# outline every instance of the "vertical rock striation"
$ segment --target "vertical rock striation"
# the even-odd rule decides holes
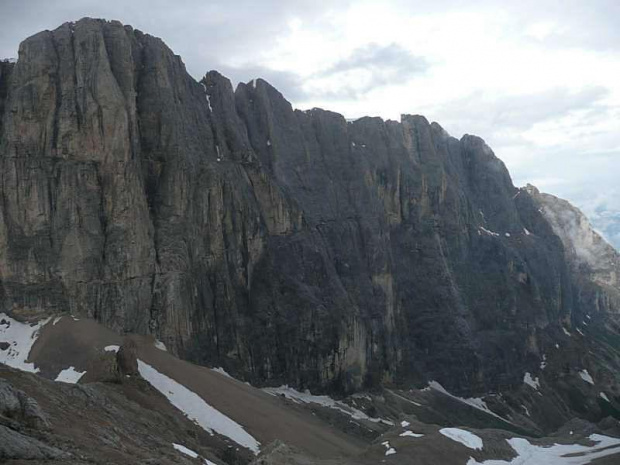
[[[467,135],[458,140],[421,116],[403,116],[400,122],[367,117],[348,123],[341,115],[323,110],[296,111],[277,90],[261,79],[233,88],[228,80],[213,70],[198,83],[188,75],[181,60],[158,39],[116,22],[85,19],[33,36],[21,44],[17,65],[0,63],[0,251],[0,308],[16,316],[63,313],[92,317],[120,332],[152,333],[179,354],[207,364],[217,364],[257,382],[284,383],[346,391],[384,383],[424,383],[435,378],[454,392],[477,393],[521,383],[524,372],[540,359],[540,345],[585,306],[609,292],[597,281],[588,295],[582,295],[561,234],[540,208],[536,194],[515,188],[505,167],[481,138]],[[602,308],[603,313],[618,313],[615,302]]]

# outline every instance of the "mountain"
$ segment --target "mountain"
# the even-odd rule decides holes
[[[595,423],[609,416],[620,418],[620,353],[618,253],[588,228],[587,221],[566,202],[539,193],[532,187],[516,189],[505,166],[480,137],[467,135],[458,140],[421,116],[403,115],[400,122],[365,117],[348,123],[342,115],[320,109],[298,111],[270,84],[260,78],[236,87],[214,70],[198,82],[188,75],[182,61],[159,39],[119,23],[86,18],[30,37],[21,44],[17,63],[0,62],[0,311],[15,322],[30,323],[60,316],[94,320],[115,333],[156,337],[176,356],[202,365],[218,367],[255,386],[287,386],[343,396],[365,391],[437,387],[459,399],[479,400],[523,431],[548,435],[576,416]],[[44,376],[54,379],[60,373],[50,369]]]

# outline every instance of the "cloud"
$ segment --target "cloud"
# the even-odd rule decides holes
[[[430,66],[426,59],[415,55],[401,45],[394,43],[385,45],[374,43],[370,43],[352,50],[347,57],[337,61],[325,69],[309,77],[310,87],[309,95],[313,98],[335,97],[340,100],[355,99],[365,93],[386,85],[390,85],[396,82],[406,82],[413,78],[426,72]]]
[[[380,81],[384,83],[391,82],[387,79],[397,77],[404,81],[418,74],[423,73],[428,69],[429,65],[425,58],[413,55],[411,52],[398,44],[394,43],[383,45],[372,43],[363,46],[352,51],[349,56],[339,61],[320,73],[323,76],[328,76],[336,74],[360,69],[369,70],[376,74]]]

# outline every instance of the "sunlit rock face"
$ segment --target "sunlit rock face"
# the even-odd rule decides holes
[[[152,333],[174,352],[200,362],[213,364],[254,382],[349,391],[383,383],[422,384],[435,379],[455,393],[477,393],[519,384],[561,328],[596,302],[602,316],[618,311],[610,289],[618,284],[597,271],[584,294],[564,238],[529,190],[516,190],[505,167],[481,138],[468,135],[459,140],[422,116],[405,116],[398,122],[366,117],[349,123],[341,115],[320,109],[295,111],[278,91],[261,78],[233,89],[227,78],[211,71],[198,83],[188,75],[181,60],[161,40],[115,22],[86,19],[32,36],[21,44],[18,63],[0,67],[1,138],[0,143],[0,268],[2,309],[15,317],[64,312],[92,317],[119,332]]]
[[[562,242],[566,259],[576,279],[589,283],[595,286],[594,292],[600,292],[599,287],[605,290],[604,295],[610,302],[596,302],[598,310],[614,313],[620,308],[620,253],[594,230],[589,221],[581,211],[564,200],[548,194],[541,193],[533,186],[529,185],[525,188],[539,206],[540,210]]]

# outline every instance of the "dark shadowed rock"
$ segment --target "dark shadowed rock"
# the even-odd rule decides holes
[[[21,422],[30,428],[39,429],[48,429],[50,425],[46,414],[42,411],[37,402],[22,391],[14,388],[7,380],[0,379],[0,416],[13,420]]]
[[[18,316],[68,312],[95,318],[116,331],[153,334],[177,355],[224,368],[256,383],[286,384],[344,392],[381,384],[422,385],[435,379],[455,393],[470,394],[521,387],[525,372],[540,373],[541,357],[555,346],[566,322],[580,318],[596,305],[603,320],[618,313],[617,285],[579,279],[555,224],[548,220],[531,191],[515,188],[504,165],[481,138],[467,135],[458,140],[421,116],[406,115],[398,122],[366,117],[349,123],[339,114],[319,109],[296,111],[274,87],[260,79],[233,88],[228,80],[212,70],[198,83],[187,74],[183,63],[161,40],[115,22],[85,19],[33,36],[22,43],[17,64],[0,68],[0,102],[5,108],[0,135],[0,269],[2,273],[0,308]],[[618,367],[617,347],[605,345],[605,374]],[[618,328],[602,324],[592,342],[615,337]],[[580,342],[574,341],[567,364],[583,365]],[[134,359],[121,348],[119,366],[134,374]],[[617,377],[606,374],[607,385],[617,387]]]

